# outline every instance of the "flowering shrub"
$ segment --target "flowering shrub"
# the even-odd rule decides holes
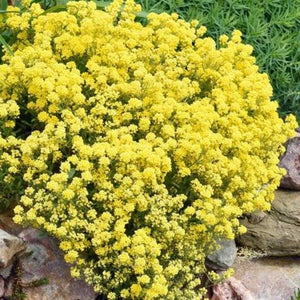
[[[227,34],[231,33],[233,29],[238,28],[242,31],[244,36],[243,41],[253,46],[257,64],[261,71],[268,73],[269,78],[273,88],[273,99],[279,102],[279,114],[285,116],[292,112],[296,116],[300,125],[300,101],[299,68],[300,55],[299,46],[299,2],[294,0],[269,0],[265,1],[257,0],[225,0],[220,1],[206,0],[136,0],[142,6],[145,11],[177,13],[185,20],[197,19],[202,24],[207,26],[207,34],[216,39],[222,34]]]
[[[135,13],[140,9],[132,0],[124,1],[116,0],[104,11],[97,11],[93,2],[69,2],[66,12],[44,14],[38,5],[34,4],[23,15],[9,14],[5,25],[18,36],[12,47],[15,55],[5,54],[5,63],[0,66],[0,117],[1,123],[0,160],[5,186],[19,186],[9,191],[17,196],[21,193],[20,205],[15,207],[15,222],[39,227],[58,238],[67,262],[72,264],[72,276],[83,278],[110,299],[197,299],[204,293],[204,289],[195,289],[200,283],[200,275],[205,272],[204,261],[206,255],[215,249],[216,241],[223,238],[233,239],[236,233],[242,233],[246,230],[239,225],[238,216],[259,209],[269,209],[273,194],[283,172],[277,165],[279,156],[284,150],[282,143],[293,134],[296,123],[293,117],[288,117],[285,122],[279,118],[276,111],[277,103],[269,101],[272,91],[266,74],[260,74],[251,54],[252,46],[241,44],[241,32],[233,31],[230,41],[227,36],[220,36],[221,49],[216,49],[214,39],[202,37],[206,30],[195,22],[188,23],[178,19],[177,15],[149,14],[146,27],[135,21]]]

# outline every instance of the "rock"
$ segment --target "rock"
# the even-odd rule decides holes
[[[266,213],[261,211],[259,211],[252,213],[248,218],[249,222],[252,224],[257,224],[261,222],[267,214]]]
[[[210,255],[207,256],[206,263],[207,266],[215,270],[224,270],[229,268],[233,264],[237,254],[237,249],[234,240],[223,240],[218,242],[218,243],[221,247],[221,248]]]
[[[5,283],[4,279],[0,276],[0,298],[3,297],[3,296],[5,292]]]
[[[7,284],[4,295],[5,299],[11,299],[13,295],[13,278],[9,278],[8,282],[7,280],[6,282],[6,286]]]
[[[242,282],[246,288],[250,290],[255,300],[284,300],[291,299],[296,289],[300,287],[300,257],[267,257],[249,260],[241,259],[238,256],[233,266],[235,273],[234,277]]]
[[[30,228],[25,230],[13,223],[9,215],[0,215],[0,254],[4,252],[3,248],[1,244],[1,229],[14,234],[19,234],[19,237],[13,237],[26,245],[26,251],[22,251],[22,255],[18,255],[12,264],[0,270],[0,300],[1,298],[1,278],[4,279],[5,287],[4,299],[10,299],[14,294],[16,280],[20,283],[22,291],[26,294],[26,299],[35,300],[95,300],[97,296],[92,287],[88,286],[83,280],[76,280],[70,277],[70,266],[64,262],[62,251],[59,249],[57,240],[54,239],[37,230]],[[47,278],[50,284],[34,286],[37,281]],[[17,277],[16,266],[20,273]]]
[[[0,276],[6,280],[10,276],[12,268],[12,264],[8,265],[6,268],[0,269]]]
[[[289,140],[286,144],[286,151],[280,161],[279,166],[285,168],[287,172],[287,173],[282,179],[280,185],[281,188],[289,189],[294,190],[300,190],[300,135],[298,132],[295,137]]]
[[[0,229],[1,229],[13,235],[17,236],[23,229],[20,225],[14,223],[12,220],[13,213],[7,213],[5,214],[0,214]]]
[[[0,268],[4,268],[9,265],[9,264],[14,256],[19,253],[25,249],[25,246],[23,240],[4,231],[0,229]]]
[[[213,295],[211,299],[212,300],[255,300],[251,294],[251,292],[243,285],[241,281],[238,280],[233,277],[231,277],[224,282],[217,285],[213,287]]]
[[[300,192],[294,191],[289,191],[279,190],[275,192],[275,199],[272,204],[272,213],[277,216],[278,219],[283,222],[296,225],[296,226],[300,226]]]
[[[279,190],[275,194],[275,200],[273,201],[271,211],[267,213],[260,222],[251,222],[251,217],[241,220],[241,224],[247,227],[248,231],[237,239],[239,245],[260,250],[271,256],[283,256],[300,255],[300,192]]]
[[[34,300],[47,300],[51,299],[62,300],[93,300],[97,297],[92,287],[88,286],[83,280],[74,280],[70,275],[70,269],[68,264],[64,260],[62,251],[59,249],[57,241],[53,238],[49,237],[37,230],[31,228],[23,231],[19,235],[27,244],[27,256],[26,254],[20,257],[19,262],[21,273],[20,281],[24,287],[23,290],[27,295],[27,299]],[[30,284],[35,281],[47,278],[50,283],[34,287],[30,287]]]

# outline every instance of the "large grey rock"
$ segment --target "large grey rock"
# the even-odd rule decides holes
[[[296,137],[293,138],[289,140],[286,144],[286,151],[280,161],[280,166],[286,169],[287,173],[282,179],[280,185],[281,188],[289,189],[294,190],[300,190],[300,135],[298,132],[296,136]]]
[[[260,250],[272,256],[283,256],[300,255],[300,192],[294,191],[279,190],[275,192],[275,200],[273,201],[271,211],[267,213],[262,214],[257,219],[255,216],[253,222],[253,216],[248,217],[241,221],[241,224],[247,227],[248,232],[238,238],[238,243],[243,246]]]
[[[8,266],[12,259],[15,255],[21,252],[25,249],[25,245],[23,240],[17,237],[12,235],[1,229],[0,230],[0,268],[4,268]]]
[[[210,255],[208,255],[206,261],[206,265],[211,268],[217,270],[223,270],[227,269],[232,266],[236,257],[237,253],[237,249],[234,240],[223,240],[218,242],[219,246],[220,244],[220,249],[216,251]]]

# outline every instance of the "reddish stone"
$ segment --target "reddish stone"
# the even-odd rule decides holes
[[[34,300],[47,300],[51,299],[62,300],[94,300],[97,296],[92,287],[88,286],[83,280],[74,280],[70,275],[70,267],[64,260],[62,251],[58,248],[58,243],[55,239],[48,236],[35,229],[26,229],[20,233],[20,237],[27,242],[27,252],[32,253],[31,255],[25,256],[20,258],[20,265],[22,272],[21,281],[25,286],[36,280],[40,280],[44,278],[48,279],[49,284],[33,287],[28,287],[24,288],[24,291],[27,295],[27,299]]]
[[[212,300],[254,300],[254,299],[250,291],[243,285],[241,281],[238,280],[233,277],[231,277],[224,282],[217,285],[213,287],[213,295],[211,299]]]

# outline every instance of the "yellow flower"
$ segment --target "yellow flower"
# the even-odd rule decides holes
[[[73,249],[72,248],[72,244],[68,241],[62,241],[60,244],[60,248],[65,251]]]
[[[14,212],[16,215],[19,214],[23,213],[24,210],[22,206],[18,205],[14,208]]]
[[[130,289],[131,291],[131,295],[134,297],[139,297],[140,293],[141,293],[142,287],[138,284],[133,284]]]
[[[150,277],[146,275],[143,275],[137,278],[139,283],[144,284],[148,284],[150,281]]]
[[[73,199],[75,195],[74,191],[70,189],[67,189],[62,192],[62,197],[67,200],[69,200]]]
[[[16,214],[13,218],[13,221],[17,224],[22,224],[23,218],[19,215]]]
[[[72,263],[76,260],[78,256],[78,252],[74,250],[69,250],[65,256],[64,256],[67,263]]]

